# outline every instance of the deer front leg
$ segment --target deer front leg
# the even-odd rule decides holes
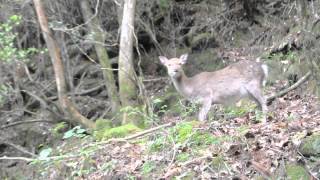
[[[210,99],[208,100],[204,100],[204,103],[203,101],[202,106],[199,113],[198,119],[201,121],[207,120],[206,119],[207,115],[210,109],[212,102],[212,100]]]

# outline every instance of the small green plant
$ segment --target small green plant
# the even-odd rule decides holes
[[[219,155],[215,157],[214,156],[211,162],[211,167],[215,170],[219,170],[226,169],[228,168],[224,158],[222,157],[224,156]]]
[[[196,128],[199,124],[199,122],[197,121],[190,121],[192,122],[187,122],[181,123],[176,126],[176,128],[173,128],[172,135],[173,138],[174,136],[174,140],[179,144],[188,144],[191,146],[196,145],[194,146],[208,145],[218,143],[220,142],[220,139],[212,135],[207,132],[204,132],[200,130],[197,130]]]
[[[63,139],[68,139],[72,137],[77,137],[81,138],[86,136],[85,132],[87,131],[79,126],[77,126],[75,127],[72,129],[71,129],[64,133]]]
[[[159,6],[162,10],[164,10],[168,9],[170,5],[168,0],[159,0],[157,1]]]
[[[289,51],[285,53],[281,52],[282,53],[276,53],[266,56],[269,60],[283,61],[287,60],[288,61],[295,62],[297,61],[299,56],[298,56],[297,52],[291,51]]]
[[[184,152],[179,154],[178,154],[176,158],[178,162],[183,162],[187,161],[190,157],[190,154]]]
[[[1,84],[0,85],[0,106],[2,106],[4,104],[6,95],[9,93],[9,87],[5,85]]]
[[[39,154],[38,160],[39,158],[39,160],[43,160],[47,159],[52,152],[52,148],[45,148],[47,149],[42,149],[40,153]]]
[[[57,137],[61,135],[61,130],[62,130],[67,127],[67,126],[66,122],[62,122],[55,124],[55,126],[51,129],[51,133],[55,136]]]
[[[151,140],[151,144],[149,146],[149,150],[152,152],[156,152],[162,150],[168,146],[167,138],[164,136],[157,136],[152,142]]]
[[[14,27],[18,26],[21,22],[22,17],[18,15],[12,15],[6,22],[2,23],[0,23],[0,60],[8,63],[18,61],[23,61],[27,60],[29,55],[30,55],[35,53],[39,51],[35,48],[20,49],[15,46],[15,42],[18,35],[18,34],[14,32]]]
[[[177,106],[180,112],[181,117],[184,118],[189,117],[196,113],[198,110],[198,105],[195,103],[191,103],[187,105],[183,105],[185,104],[180,100],[179,101],[176,106]]]
[[[153,171],[156,167],[155,163],[151,161],[148,161],[144,163],[142,167],[142,173],[146,175],[147,174],[148,174]]]
[[[250,129],[249,128],[247,125],[242,125],[238,128],[237,129],[237,130],[241,136],[243,136],[248,133]]]

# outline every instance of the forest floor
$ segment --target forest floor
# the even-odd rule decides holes
[[[255,113],[251,111],[241,112],[229,111],[232,117],[203,122],[182,120],[184,118],[163,116],[162,123],[173,123],[171,127],[162,128],[147,134],[128,139],[114,139],[96,144],[86,141],[76,150],[65,149],[64,151],[83,155],[74,157],[68,155],[61,161],[71,168],[72,174],[81,179],[168,179],[174,178],[179,179],[191,179],[195,177],[202,179],[262,179],[266,178],[279,179],[315,179],[320,178],[320,143],[319,139],[320,127],[320,110],[319,100],[313,95],[299,95],[298,91],[291,92],[273,101],[269,108],[269,114],[267,123],[255,122]],[[313,137],[317,138],[316,142],[311,141],[311,147],[307,147]]]

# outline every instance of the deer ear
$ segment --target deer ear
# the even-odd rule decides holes
[[[188,54],[182,54],[179,59],[180,59],[181,63],[181,64],[185,64],[187,62]]]
[[[159,56],[160,62],[163,64],[167,64],[165,63],[169,60],[167,58],[163,56]]]

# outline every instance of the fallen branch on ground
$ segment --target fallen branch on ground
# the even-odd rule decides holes
[[[1,126],[0,129],[0,130],[3,129],[14,126],[22,124],[31,123],[41,122],[44,123],[54,123],[54,122],[46,120],[27,120],[25,121],[21,121],[15,122]]]
[[[268,103],[272,102],[275,98],[280,97],[295,89],[308,80],[309,77],[311,76],[312,72],[310,71],[308,72],[294,84],[288,88],[283,90],[268,97],[267,96],[267,101]]]
[[[29,162],[35,160],[35,159],[23,157],[9,157],[3,156],[5,157],[0,157],[0,160],[20,160]]]
[[[20,146],[6,141],[1,138],[0,139],[2,141],[4,142],[2,143],[10,146],[25,154],[27,154],[31,156],[32,157],[37,157],[37,155],[31,152],[30,152],[24,148]]]

